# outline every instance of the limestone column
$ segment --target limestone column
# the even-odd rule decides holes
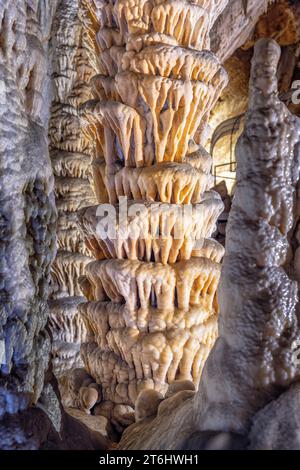
[[[210,189],[213,183],[211,173],[212,159],[200,144],[210,112],[227,83],[227,75],[217,57],[209,51],[209,32],[215,20],[228,1],[200,1],[171,0],[163,1],[119,0],[86,2],[90,21],[88,30],[99,73],[91,80],[94,99],[85,103],[80,110],[86,134],[96,145],[96,157],[92,164],[99,206],[92,206],[80,211],[79,218],[85,240],[95,259],[85,267],[85,275],[81,280],[81,287],[88,301],[79,308],[93,340],[82,346],[81,353],[87,371],[102,387],[104,401],[133,406],[139,393],[145,389],[154,389],[164,395],[170,382],[188,380],[198,386],[204,364],[217,336],[218,304],[216,294],[220,273],[220,262],[224,253],[223,247],[211,238],[217,219],[223,208],[221,198]],[[128,209],[123,228],[122,215],[126,203]],[[103,233],[108,224],[113,229],[106,238]],[[132,232],[126,238],[126,222]]]

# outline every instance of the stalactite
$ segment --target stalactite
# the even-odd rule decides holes
[[[105,226],[107,218],[99,215],[102,205],[79,210],[79,221],[87,246],[97,260],[87,265],[81,281],[82,290],[89,302],[79,308],[94,341],[82,345],[81,352],[86,369],[101,386],[104,402],[133,406],[139,394],[146,389],[154,389],[164,395],[173,380],[192,380],[198,386],[203,366],[217,335],[217,307],[216,291],[220,274],[220,264],[224,251],[221,245],[210,238],[223,205],[219,195],[210,190],[212,183],[211,171],[212,159],[199,144],[209,113],[227,82],[227,76],[217,57],[208,51],[210,26],[228,1],[200,1],[193,3],[186,1],[149,2],[121,0],[115,3],[108,1],[86,2],[88,17],[86,25],[90,46],[98,72],[91,82],[94,98],[81,106],[81,116],[87,137],[96,143],[97,150],[93,164],[94,180],[99,203],[113,203],[110,207],[117,216],[117,221],[109,220],[115,234],[104,239],[98,233],[99,225]],[[136,237],[124,238],[119,216],[123,209],[124,197],[128,198],[128,222]],[[190,214],[181,217],[187,207]]]

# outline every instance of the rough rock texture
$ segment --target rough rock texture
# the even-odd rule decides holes
[[[260,2],[253,3],[258,13],[249,10],[248,20],[244,18],[243,8],[240,8],[240,17],[232,17],[226,9],[219,31],[225,35],[224,41],[228,40],[228,32],[231,28],[231,24],[240,19],[241,27],[245,26],[245,30],[233,28],[236,35],[240,30],[239,43],[228,41],[228,47],[241,45],[240,38],[244,38],[248,28],[247,21],[251,22],[253,29],[250,33],[249,38],[233,55],[224,61],[224,66],[229,76],[229,81],[228,85],[222,94],[222,98],[213,109],[209,121],[210,133],[205,147],[210,150],[213,157],[216,182],[226,181],[229,192],[234,187],[236,174],[234,165],[229,164],[236,159],[234,154],[237,141],[244,127],[244,117],[248,107],[248,95],[251,59],[253,54],[253,47],[256,41],[261,38],[274,38],[282,48],[282,52],[278,70],[278,87],[281,98],[288,106],[290,110],[293,105],[293,112],[299,115],[297,105],[291,103],[292,87],[293,81],[298,79],[294,74],[300,52],[299,43],[299,33],[300,7],[299,3],[287,0],[280,0],[273,4],[270,4],[265,14],[261,16],[254,27],[257,17],[260,13],[259,6]],[[215,43],[214,28],[211,34],[213,46]],[[224,46],[221,53],[227,50]],[[216,31],[219,29],[216,22]],[[220,36],[220,45],[223,40]],[[233,8],[234,2],[230,2]]]
[[[159,449],[176,450],[182,449],[184,443],[192,434],[195,428],[193,413],[193,401],[195,397],[195,392],[188,386],[186,382],[182,382],[177,389],[172,392],[171,384],[164,400],[156,395],[150,395],[151,390],[146,390],[139,395],[136,405],[136,422],[125,430],[123,434],[118,448],[122,449],[147,450]]]
[[[247,432],[251,417],[275,395],[279,394],[281,387],[288,387],[299,375],[299,368],[293,361],[293,342],[299,338],[296,308],[298,301],[298,288],[291,265],[291,255],[290,232],[297,221],[296,192],[299,176],[299,137],[300,123],[278,99],[276,72],[281,50],[274,41],[261,40],[257,43],[250,84],[250,97],[244,132],[237,146],[237,184],[227,230],[226,255],[224,259],[222,281],[219,291],[219,301],[222,308],[220,315],[220,335],[205,370],[201,392],[196,403],[197,415],[201,421],[201,429],[210,430],[219,429],[241,433]],[[219,377],[220,367],[223,372],[221,381]],[[230,410],[225,402],[230,399]]]
[[[140,392],[151,388],[164,395],[173,380],[192,380],[198,385],[204,363],[217,335],[217,305],[216,293],[220,272],[220,264],[224,251],[221,245],[210,238],[223,205],[218,194],[210,190],[212,183],[211,171],[212,159],[200,144],[210,112],[227,82],[227,76],[217,57],[208,51],[210,27],[227,4],[227,0],[189,2],[182,0],[149,2],[121,0],[115,3],[95,0],[86,4],[88,14],[86,28],[98,73],[91,81],[94,98],[80,108],[86,134],[96,145],[96,158],[93,164],[96,192],[100,205],[79,211],[79,220],[87,246],[97,260],[87,265],[81,281],[82,291],[89,301],[80,307],[81,314],[95,340],[82,345],[81,352],[87,372],[102,386],[103,400],[124,406],[124,410],[134,405]],[[121,219],[126,204],[125,231]]]
[[[20,449],[25,450],[43,448],[68,449],[101,449],[107,447],[106,440],[97,432],[92,431],[63,412],[59,402],[57,389],[49,368],[50,356],[50,337],[46,325],[49,312],[47,303],[49,292],[51,264],[55,255],[55,238],[56,218],[54,182],[49,154],[47,137],[51,94],[50,78],[51,68],[51,56],[49,43],[57,2],[53,0],[1,0],[0,5],[0,105],[0,178],[1,246],[0,261],[1,296],[0,319],[0,448],[5,450]]]
[[[113,432],[111,426],[109,419],[103,416],[89,416],[83,411],[73,408],[69,408],[71,409],[67,409],[68,414],[79,421],[85,424],[88,428],[97,433],[100,433],[103,437],[110,438]]]
[[[0,52],[0,124],[1,134],[0,151],[1,155],[0,188],[1,232],[0,276],[1,282],[0,339],[5,353],[1,358],[0,391],[0,418],[11,420],[10,415],[24,411],[39,399],[44,385],[44,373],[48,366],[50,347],[50,338],[45,328],[48,314],[47,301],[49,290],[50,266],[55,253],[55,223],[56,217],[51,166],[48,153],[47,136],[48,113],[49,109],[48,42],[56,2],[20,1],[5,1],[0,2],[0,27],[1,31]],[[0,446],[5,446],[7,441],[1,439]]]
[[[82,365],[80,357],[80,343],[87,341],[87,332],[84,324],[78,313],[78,304],[85,301],[78,286],[78,280],[89,260],[89,251],[85,246],[76,224],[76,211],[81,208],[96,201],[90,180],[92,147],[83,135],[78,112],[79,105],[90,97],[89,80],[95,72],[89,63],[84,30],[80,15],[81,7],[79,0],[67,0],[59,3],[53,27],[52,49],[53,61],[53,83],[54,93],[49,130],[50,153],[55,180],[55,192],[58,215],[57,228],[57,236],[58,252],[52,268],[52,288],[49,324],[53,339],[52,349],[54,370],[57,377],[61,378],[68,369]]]
[[[299,141],[300,121],[278,100],[276,71],[281,49],[273,40],[261,40],[256,45],[252,68],[250,88],[250,101],[244,131],[239,141],[237,152],[238,165],[237,186],[227,228],[226,252],[219,292],[220,304],[219,337],[205,365],[199,390],[193,399],[186,403],[187,409],[183,415],[180,408],[173,407],[172,416],[166,423],[159,415],[128,428],[124,434],[120,444],[121,449],[136,448],[234,449],[241,448],[299,448],[299,420],[297,408],[299,399],[299,386],[292,383],[299,380],[299,327],[297,319],[298,297],[297,261],[295,240],[299,218],[298,197],[299,165]],[[181,440],[170,431],[170,441],[167,436],[167,430],[170,426],[183,431]],[[190,423],[186,418],[193,417],[193,432],[188,436]],[[286,441],[283,441],[283,426],[287,426]],[[134,426],[139,426],[138,434]]]
[[[79,0],[0,0],[0,166],[1,255],[0,366],[0,449],[101,449],[109,445],[104,437],[116,440],[127,426],[120,447],[185,449],[244,448],[256,449],[299,448],[299,367],[298,286],[300,281],[299,190],[299,122],[277,98],[275,74],[280,51],[272,41],[259,42],[253,64],[250,102],[245,131],[238,146],[238,183],[228,228],[227,253],[220,292],[221,305],[220,336],[204,370],[199,393],[195,391],[205,362],[216,336],[218,303],[215,299],[223,248],[210,237],[223,204],[211,189],[211,158],[202,147],[210,112],[227,80],[219,60],[208,49],[218,52],[222,61],[245,40],[267,3],[241,0],[151,1],[128,0],[87,2],[90,17],[84,16]],[[276,27],[277,14],[271,26],[264,17],[259,23],[253,37],[271,33],[284,43],[299,40],[297,26],[288,16],[284,32]],[[122,212],[122,197],[130,199],[128,221],[136,238],[124,239],[122,223],[111,223],[115,234],[102,238],[103,228]],[[56,384],[48,367],[52,337],[54,364],[69,415],[62,409]],[[55,195],[58,214],[57,235],[58,255],[52,267],[51,315],[47,327],[50,269],[55,253]],[[51,94],[49,77],[53,67],[53,99],[49,130],[51,156],[49,160],[47,137]],[[79,354],[80,344],[87,371],[75,367],[82,364]],[[184,223],[177,214],[189,206]],[[96,203],[92,185],[102,206],[85,208]],[[280,1],[273,9],[281,12],[285,1]],[[108,218],[100,211],[112,204]],[[89,301],[78,307],[83,301],[80,286]],[[133,202],[144,202],[136,212]],[[92,92],[87,85],[93,73]],[[82,232],[77,228],[77,211]],[[195,243],[195,237],[205,241],[201,244]]]
[[[215,191],[219,193],[222,199],[224,206],[224,210],[220,216],[217,222],[217,229],[213,236],[219,243],[225,246],[226,236],[226,231],[227,223],[232,203],[232,195],[229,195],[228,191],[227,186],[224,180],[217,184],[214,188]]]
[[[273,401],[255,415],[249,435],[249,443],[248,448],[252,450],[300,450],[300,416],[299,412],[300,396],[300,383],[293,385],[285,392],[281,394],[279,398]]]
[[[253,34],[251,38],[243,47],[247,48],[248,47],[254,45],[259,38],[272,38],[282,46],[287,46],[291,44],[299,42],[299,14],[300,8],[298,2],[294,2],[293,0],[277,0],[274,4],[270,6],[266,14],[261,17],[255,26]]]
[[[211,50],[223,61],[231,57],[233,53],[247,41],[251,35],[260,16],[267,11],[268,5],[275,0],[231,0],[216,22],[211,32]]]

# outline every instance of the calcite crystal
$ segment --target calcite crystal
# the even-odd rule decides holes
[[[81,346],[81,351],[86,370],[102,386],[103,400],[132,407],[143,389],[152,389],[164,395],[172,381],[193,381],[197,387],[205,361],[216,339],[218,306],[216,292],[220,275],[220,263],[225,250],[211,237],[223,206],[220,196],[212,191],[211,158],[199,143],[211,110],[227,83],[227,76],[217,57],[209,51],[209,30],[228,1],[198,1],[172,0],[162,1],[118,0],[85,2],[87,10],[86,28],[92,57],[98,73],[91,81],[94,98],[81,106],[81,117],[86,136],[95,145],[95,158],[92,164],[95,188],[99,204],[78,211],[79,223],[88,248],[97,260],[85,266],[85,275],[80,280],[82,291],[89,301],[79,308],[92,340]],[[126,206],[125,227],[121,220]]]

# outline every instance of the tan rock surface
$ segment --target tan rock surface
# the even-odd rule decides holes
[[[81,351],[86,370],[102,387],[104,402],[133,407],[140,391],[153,389],[164,395],[173,380],[192,381],[198,386],[203,366],[216,337],[218,304],[216,294],[220,273],[220,263],[225,250],[210,238],[223,207],[220,197],[212,191],[211,157],[198,143],[210,112],[227,83],[227,75],[218,58],[208,50],[210,28],[227,4],[226,0],[189,2],[185,0],[150,1],[136,0],[119,0],[115,2],[86,2],[89,43],[99,73],[90,81],[94,98],[81,106],[80,115],[86,138],[96,143],[96,155],[92,167],[97,198],[102,205],[80,210],[78,217],[87,248],[97,260],[85,266],[85,274],[80,280],[82,291],[89,301],[79,308],[87,328],[94,337],[93,341],[81,346]],[[120,221],[125,196],[128,200],[126,213],[127,233]],[[143,414],[141,401],[139,416]],[[186,217],[179,216],[186,210]]]

